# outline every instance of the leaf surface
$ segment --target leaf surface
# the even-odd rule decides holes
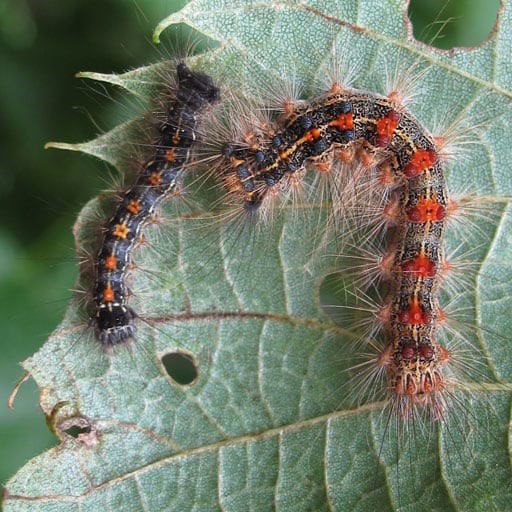
[[[149,243],[137,250],[137,264],[151,272],[138,272],[134,281],[134,308],[151,321],[140,323],[136,345],[113,355],[103,354],[89,333],[83,331],[82,304],[71,304],[65,319],[41,350],[23,364],[41,388],[41,406],[62,438],[61,444],[30,461],[6,485],[5,511],[181,511],[439,510],[506,510],[511,502],[509,441],[512,361],[509,354],[512,265],[512,219],[509,208],[499,208],[493,221],[468,239],[463,227],[450,233],[448,247],[467,244],[482,261],[479,273],[468,293],[469,315],[485,327],[477,333],[477,357],[483,358],[484,377],[474,383],[466,419],[438,429],[431,436],[410,432],[413,442],[401,439],[398,453],[381,415],[382,404],[374,402],[352,408],[348,372],[351,334],[333,322],[320,306],[320,284],[337,263],[329,257],[314,258],[310,247],[319,226],[287,209],[254,243],[252,234],[245,232],[235,240],[227,225],[183,216],[171,202],[164,208],[170,221],[157,230],[147,229]],[[454,119],[465,110],[471,124],[483,124],[476,147],[450,166],[449,188],[505,198],[512,193],[509,163],[512,159],[512,96],[510,66],[512,6],[504,5],[494,35],[478,49],[443,52],[414,41],[406,19],[406,2],[388,0],[303,2],[194,0],[158,25],[157,35],[168,26],[182,21],[220,43],[217,49],[196,58],[196,65],[218,76],[242,78],[251,88],[267,81],[269,76],[289,72],[303,78],[306,89],[312,87],[333,45],[361,70],[356,86],[382,92],[382,80],[388,69],[431,66],[422,82],[413,113],[428,126]],[[176,350],[192,355],[199,372],[196,382],[181,386],[166,376],[156,357]],[[118,165],[121,161],[115,149],[130,129],[124,124],[96,140],[72,147]],[[122,75],[89,77],[111,82],[137,95],[147,95],[160,69],[150,66]],[[85,245],[99,200],[93,200],[81,213],[76,227],[78,244]],[[93,431],[77,439],[64,434],[61,422],[72,416],[89,423]]]

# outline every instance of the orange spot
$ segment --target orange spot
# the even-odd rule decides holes
[[[103,297],[104,301],[109,302],[113,302],[115,298],[115,295],[113,290],[110,284],[107,284],[103,291]]]
[[[230,161],[233,167],[238,167],[241,165],[245,163],[245,160],[238,159],[231,156]]]
[[[153,171],[149,177],[149,182],[152,186],[156,186],[160,184],[161,182],[161,177],[160,172],[156,171]]]
[[[445,218],[446,214],[446,208],[442,205],[438,203],[436,199],[432,198],[423,198],[415,205],[407,210],[407,217],[411,222],[420,223],[432,221],[439,221]]]
[[[172,149],[167,149],[165,153],[165,157],[168,162],[172,162],[175,160],[176,152],[175,148],[170,148]]]
[[[403,263],[402,268],[403,272],[410,273],[415,276],[423,278],[430,277],[434,277],[436,273],[436,269],[435,265],[428,257],[423,254],[418,254],[416,257]]]
[[[129,229],[124,223],[122,224],[116,224],[115,229],[114,227],[113,235],[119,238],[124,240],[127,236],[129,233]]]
[[[434,165],[436,158],[436,153],[432,150],[417,149],[413,154],[410,161],[404,169],[404,173],[406,177],[411,178],[419,175],[426,169]]]
[[[447,316],[445,312],[442,308],[438,308],[437,311],[437,319],[439,323],[444,323],[446,320]]]
[[[354,113],[350,112],[345,114],[340,114],[337,119],[334,120],[329,123],[330,126],[333,126],[341,130],[350,130],[354,128],[353,121],[353,114]]]
[[[320,137],[321,137],[321,130],[318,128],[312,128],[312,129],[305,133],[303,137],[306,142],[310,142]]]
[[[429,319],[428,315],[424,312],[417,298],[413,298],[410,303],[408,309],[400,311],[398,315],[398,322],[410,325],[422,325],[428,323]]]
[[[110,270],[116,270],[117,266],[117,260],[114,254],[113,254],[109,256],[108,256],[105,261],[105,269]]]
[[[141,209],[141,204],[140,200],[130,200],[127,206],[127,210],[131,213],[135,215],[139,213]]]
[[[377,136],[377,145],[382,147],[387,145],[390,143],[400,119],[400,115],[396,111],[392,110],[384,117],[378,120],[376,124]]]

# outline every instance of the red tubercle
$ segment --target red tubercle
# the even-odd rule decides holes
[[[422,223],[432,221],[442,221],[446,216],[446,208],[442,205],[434,198],[421,198],[416,205],[407,209],[407,217],[409,221],[416,223]]]
[[[408,309],[403,310],[398,313],[398,321],[405,324],[412,325],[423,325],[428,323],[430,319],[428,315],[424,312],[422,306],[417,298],[413,298],[410,302]]]
[[[414,359],[416,356],[416,350],[414,346],[410,345],[404,345],[401,350],[401,355],[402,359],[409,361]]]
[[[428,361],[432,360],[434,356],[435,352],[433,348],[433,347],[428,344],[423,344],[418,347],[418,353],[419,357]]]
[[[351,130],[354,128],[353,119],[353,112],[348,112],[350,113],[341,114],[334,120],[329,123],[329,125],[337,128],[341,130]]]
[[[176,148],[170,148],[165,151],[165,157],[166,161],[170,162],[170,163],[174,162],[174,161],[176,157]]]
[[[162,180],[161,173],[160,171],[156,171],[151,173],[148,179],[149,183],[153,186],[157,186],[161,184]]]
[[[377,136],[377,145],[381,147],[385,147],[391,142],[392,138],[400,120],[400,116],[398,112],[391,110],[387,115],[377,120],[376,126]]]
[[[421,278],[430,278],[435,276],[436,272],[436,267],[435,263],[430,260],[426,255],[420,253],[414,258],[407,261],[402,264],[402,272],[411,274],[416,277]]]
[[[435,151],[422,149],[417,149],[413,154],[409,162],[406,166],[404,170],[404,174],[407,178],[411,178],[419,175],[425,170],[434,165],[437,157]]]
[[[138,199],[133,199],[131,200],[130,200],[126,208],[131,214],[136,215],[141,212],[142,205],[140,200]]]

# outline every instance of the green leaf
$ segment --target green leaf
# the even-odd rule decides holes
[[[135,309],[152,322],[141,322],[135,346],[104,355],[90,333],[83,332],[83,304],[71,304],[64,320],[39,352],[23,363],[41,389],[41,405],[62,443],[29,462],[6,484],[5,511],[193,510],[198,511],[443,510],[508,510],[512,501],[509,443],[512,363],[507,337],[511,330],[512,264],[510,207],[497,209],[496,219],[468,239],[467,227],[450,233],[449,246],[472,247],[482,263],[468,293],[469,316],[482,324],[474,350],[489,378],[475,381],[466,404],[466,418],[433,429],[432,435],[411,431],[397,440],[393,425],[388,432],[381,403],[371,402],[354,409],[348,377],[352,334],[333,322],[320,306],[320,284],[338,263],[329,257],[316,258],[310,243],[317,235],[318,224],[309,220],[315,209],[311,204],[303,216],[285,209],[273,225],[255,236],[246,229],[237,239],[228,224],[181,214],[172,202],[164,208],[171,221],[158,229],[147,229],[148,242],[137,250],[137,263],[150,272],[139,272],[133,284]],[[507,2],[494,35],[478,49],[443,52],[412,40],[405,16],[406,2],[387,0],[352,1],[252,2],[195,0],[159,24],[156,35],[173,23],[184,22],[220,43],[220,48],[196,58],[195,65],[218,76],[245,78],[249,88],[285,71],[298,73],[309,87],[333,45],[358,64],[362,72],[356,85],[376,91],[387,69],[406,69],[416,63],[430,66],[413,112],[429,127],[439,118],[454,120],[461,111],[467,111],[470,124],[483,125],[478,146],[450,167],[449,186],[503,198],[511,194],[512,126],[510,56],[512,41],[512,7]],[[198,379],[186,387],[172,381],[154,357],[179,350],[192,356],[199,371]],[[119,142],[129,138],[129,123],[90,142],[72,147],[120,165]],[[149,92],[159,68],[149,66],[120,76],[89,75],[92,79],[106,80],[144,97]],[[86,246],[99,204],[95,199],[81,212],[76,228],[78,245]],[[90,430],[75,438],[64,433],[73,425]]]

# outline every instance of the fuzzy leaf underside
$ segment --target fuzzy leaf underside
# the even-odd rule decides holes
[[[236,241],[223,223],[183,215],[172,201],[165,208],[168,224],[146,230],[149,242],[137,250],[136,263],[149,272],[139,272],[133,282],[133,308],[153,322],[140,324],[136,345],[111,355],[103,354],[89,332],[83,332],[82,304],[71,304],[64,320],[39,352],[23,363],[41,389],[41,406],[55,427],[65,418],[80,416],[93,424],[93,432],[79,441],[60,432],[62,443],[28,462],[6,485],[5,511],[206,511],[413,510],[506,510],[512,500],[509,443],[512,362],[506,338],[511,331],[512,219],[508,207],[500,208],[490,228],[486,223],[468,239],[464,228],[449,233],[448,246],[467,244],[483,264],[468,293],[469,314],[485,328],[477,333],[477,348],[489,358],[484,364],[488,379],[475,382],[467,413],[471,429],[444,426],[429,437],[414,433],[414,442],[402,442],[399,458],[393,450],[393,434],[386,437],[380,402],[353,408],[346,371],[351,334],[333,322],[320,308],[319,286],[337,262],[329,257],[315,258],[309,242],[317,236],[318,225],[309,220],[307,207],[303,216],[286,209],[254,242],[246,230]],[[194,65],[226,80],[235,75],[250,88],[286,71],[304,78],[306,89],[312,85],[333,45],[360,68],[357,87],[382,92],[382,78],[388,69],[430,66],[412,112],[428,126],[453,119],[467,109],[470,124],[483,124],[477,146],[449,167],[449,188],[503,197],[512,194],[509,163],[512,159],[512,63],[512,5],[503,7],[497,29],[486,43],[474,50],[437,51],[413,40],[405,17],[406,3],[393,0],[273,2],[194,0],[158,25],[157,35],[168,26],[182,21],[221,44],[217,49],[195,58]],[[179,350],[193,355],[200,373],[191,386],[181,386],[170,380],[156,362],[156,355]],[[114,83],[141,97],[147,95],[160,72],[156,65],[114,76],[91,74],[85,76]],[[73,147],[117,165],[122,161],[116,149],[129,132],[129,122],[95,140]],[[88,226],[95,223],[100,200],[92,200],[81,213],[76,228],[78,245],[88,246]]]

